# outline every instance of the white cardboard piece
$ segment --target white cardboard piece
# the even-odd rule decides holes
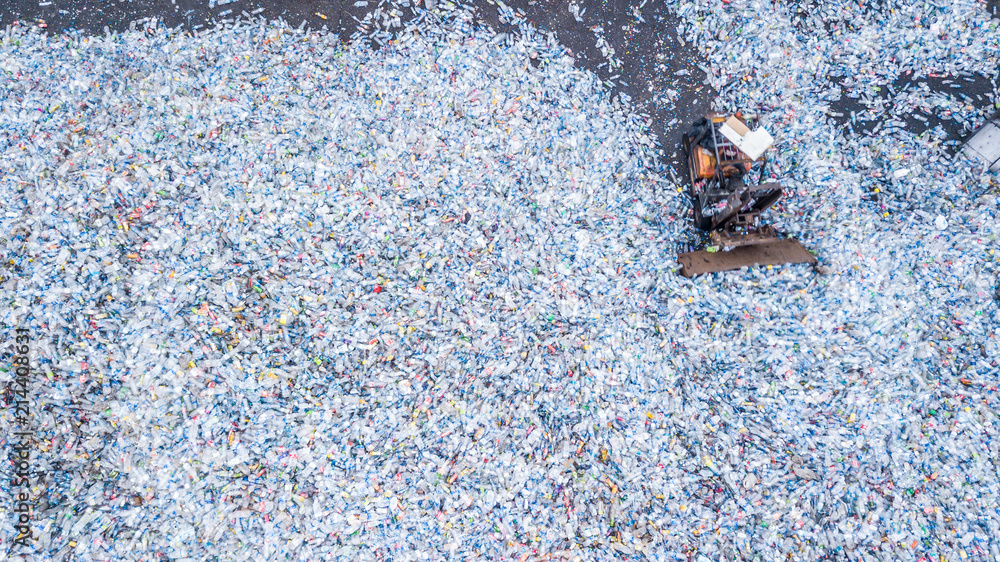
[[[763,127],[750,131],[741,121],[734,117],[730,117],[720,128],[720,132],[752,160],[756,160],[762,155],[764,151],[771,147],[773,143],[773,138]]]

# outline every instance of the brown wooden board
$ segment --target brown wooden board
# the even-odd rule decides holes
[[[796,263],[817,263],[816,257],[809,253],[796,239],[783,239],[767,243],[738,247],[728,251],[709,252],[705,250],[683,253],[678,256],[678,262],[682,265],[681,274],[688,277],[709,273],[733,270],[756,265],[774,265]]]

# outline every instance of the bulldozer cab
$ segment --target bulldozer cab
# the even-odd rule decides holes
[[[695,223],[698,228],[712,233],[713,241],[724,246],[740,246],[771,238],[773,234],[759,227],[759,214],[779,200],[782,193],[780,184],[766,181],[767,156],[763,152],[754,158],[744,152],[731,138],[732,134],[759,128],[757,116],[742,117],[741,113],[729,118],[713,113],[696,123],[684,140],[684,149],[689,158],[690,194],[695,211]]]

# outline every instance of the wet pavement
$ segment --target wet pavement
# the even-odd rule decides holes
[[[963,140],[973,132],[954,119],[944,118],[946,110],[937,109],[930,101],[936,96],[955,99],[978,108],[991,106],[990,95],[993,87],[988,76],[976,75],[967,76],[932,76],[915,79],[905,75],[899,77],[890,85],[871,90],[868,98],[844,96],[829,105],[834,118],[846,128],[848,136],[869,134],[895,119],[902,121],[908,130],[921,134],[940,125],[949,140]],[[909,111],[902,107],[897,108],[893,100],[898,94],[912,92],[928,101],[915,111]],[[1000,73],[994,79],[1000,79]]]

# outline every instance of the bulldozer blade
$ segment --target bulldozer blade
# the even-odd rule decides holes
[[[678,256],[678,261],[682,267],[680,273],[687,277],[710,273],[739,269],[744,266],[789,264],[798,263],[817,263],[816,257],[809,253],[796,239],[781,239],[765,243],[737,247],[727,251],[709,252],[705,250],[683,253]]]

